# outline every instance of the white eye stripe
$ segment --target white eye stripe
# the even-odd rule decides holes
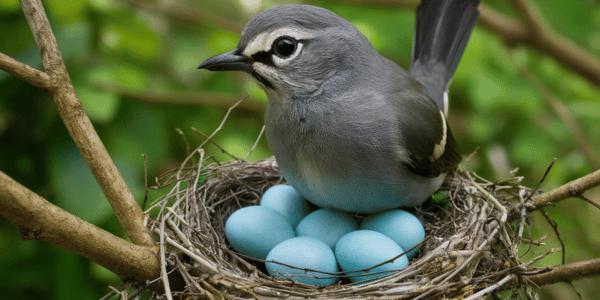
[[[297,40],[309,39],[315,36],[309,32],[299,29],[286,27],[288,28],[282,28],[269,32],[262,33],[258,35],[250,41],[243,51],[243,54],[248,57],[250,57],[260,52],[268,52],[271,48],[274,41],[278,38],[284,36],[289,36]]]

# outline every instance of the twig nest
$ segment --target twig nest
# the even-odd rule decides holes
[[[225,222],[231,214],[243,207],[259,205],[260,198],[269,187],[285,183],[273,159],[253,163],[236,161],[225,164],[206,159],[200,149],[187,159],[180,169],[158,180],[164,186],[169,185],[170,191],[164,197],[152,205],[148,212],[155,217],[147,225],[165,241],[161,252],[165,266],[165,273],[178,275],[184,282],[184,289],[173,293],[183,296],[209,298],[232,297],[232,298],[275,298],[368,299],[369,297],[408,299],[408,298],[463,298],[481,291],[489,294],[511,281],[504,279],[517,271],[525,271],[528,265],[544,256],[538,256],[528,261],[521,261],[518,245],[532,239],[523,239],[524,228],[527,225],[523,208],[518,214],[509,219],[507,207],[523,204],[532,191],[519,185],[521,178],[515,177],[494,183],[478,177],[476,175],[459,171],[449,176],[442,189],[449,195],[446,199],[438,197],[435,202],[429,201],[422,206],[408,210],[421,220],[427,234],[419,252],[411,258],[408,267],[398,267],[384,277],[371,278],[353,283],[342,272],[331,272],[333,266],[325,248],[316,246],[316,243],[306,243],[305,248],[323,248],[323,256],[314,260],[304,259],[305,265],[295,261],[287,266],[277,260],[287,261],[280,249],[271,254],[279,258],[269,262],[232,250],[225,237]],[[326,287],[321,283],[327,281],[339,282]],[[540,241],[531,241],[532,247]],[[255,238],[265,238],[265,233]],[[287,240],[298,243],[296,238]],[[288,250],[294,247],[284,244]],[[520,285],[529,290],[526,283]],[[280,275],[271,276],[267,272]]]

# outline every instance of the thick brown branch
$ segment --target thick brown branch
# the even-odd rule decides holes
[[[497,12],[492,8],[484,4],[480,4],[480,24],[486,29],[496,34],[508,44],[524,44],[550,56],[563,65],[582,76],[592,83],[596,84],[600,84],[600,60],[596,57],[552,29],[541,20],[539,13],[533,9],[531,1],[523,0],[512,0],[518,3],[518,8],[524,17],[526,23],[516,21]],[[362,5],[408,8],[413,8],[418,4],[419,0],[336,0],[340,2]]]
[[[39,88],[46,89],[51,89],[52,85],[51,80],[49,75],[42,71],[38,70],[20,62],[5,54],[0,52],[0,69],[1,69],[21,80]]]
[[[571,197],[576,197],[582,194],[587,190],[600,185],[600,169],[583,177],[574,180],[550,191],[542,194],[533,198],[531,203],[527,204],[529,209],[533,210],[545,207]]]
[[[549,271],[533,275],[528,275],[524,278],[538,285],[546,285],[559,282],[567,282],[582,278],[600,275],[600,258],[578,262],[566,264],[548,268]]]
[[[49,202],[20,184],[2,172],[0,172],[0,214],[18,227],[24,239],[34,239],[45,240],[64,247],[93,261],[122,276],[143,281],[157,278],[160,273],[160,268],[156,248],[144,246],[135,245],[111,234],[65,211]]]
[[[53,100],[58,108],[58,112],[75,143],[79,149],[111,205],[118,219],[133,242],[143,245],[153,245],[152,239],[145,228],[142,211],[105,148],[88,117],[83,110],[73,87],[54,35],[52,31],[43,6],[40,0],[22,0],[21,5],[41,54],[44,70],[52,79],[56,85],[50,92]]]
[[[159,104],[182,105],[197,105],[217,107],[226,109],[232,106],[237,102],[244,97],[239,97],[216,93],[202,92],[163,92],[141,91],[133,90],[118,86],[104,83],[96,83],[95,86],[102,90],[117,94],[127,98],[141,102]],[[237,106],[238,109],[254,113],[262,113],[265,109],[265,104],[256,99],[246,99]]]

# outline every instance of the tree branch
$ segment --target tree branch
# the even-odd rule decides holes
[[[534,210],[545,207],[571,197],[576,197],[581,195],[587,190],[600,185],[600,169],[582,177],[574,180],[550,191],[542,194],[533,198],[531,202],[527,204],[529,210]],[[518,210],[518,208],[514,208],[514,209]]]
[[[10,74],[17,78],[30,84],[36,87],[48,90],[52,89],[53,87],[50,76],[44,72],[31,67],[16,60],[9,56],[5,54],[0,52],[0,68]]]
[[[545,22],[538,10],[534,6],[531,1],[523,0],[513,0],[513,4],[526,23],[529,32],[528,39],[524,42],[548,54],[567,67],[583,76],[593,83],[600,84],[600,60],[596,57],[555,31],[549,26]]]
[[[547,272],[540,273],[532,275],[526,275],[525,279],[530,281],[538,285],[546,285],[561,282],[567,282],[582,278],[600,275],[600,258],[572,263],[550,267]]]
[[[100,82],[93,84],[98,88],[140,102],[158,104],[183,105],[197,105],[217,107],[227,109],[244,97],[231,96],[217,93],[201,92],[165,92],[143,91],[139,91]],[[265,109],[265,104],[256,99],[247,99],[242,102],[236,107],[242,110],[253,113],[262,113]]]
[[[596,57],[546,25],[540,15],[528,0],[513,0],[517,9],[525,19],[525,23],[513,20],[497,12],[492,8],[484,4],[480,4],[480,17],[479,21],[482,27],[496,34],[508,44],[523,44],[536,49],[540,52],[548,55],[564,66],[575,72],[594,84],[600,84],[600,60]],[[335,0],[339,2],[361,5],[380,6],[390,8],[396,7],[403,8],[413,8],[420,2],[416,0]]]
[[[160,267],[155,247],[151,247],[135,245],[111,234],[63,210],[31,191],[0,171],[0,215],[6,218],[18,227],[24,239],[45,240],[64,247],[93,261],[122,276],[142,281],[158,278],[160,271]]]
[[[142,211],[112,160],[89,119],[83,110],[73,87],[54,35],[52,31],[43,6],[40,0],[21,0],[21,5],[34,37],[40,51],[45,72],[51,77],[56,86],[50,92],[53,100],[57,106],[58,112],[75,143],[79,149],[111,205],[118,219],[133,242],[143,245],[154,245],[153,240],[145,229]]]

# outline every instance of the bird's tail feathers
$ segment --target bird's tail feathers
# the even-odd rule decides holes
[[[443,110],[444,93],[461,57],[479,14],[477,8],[480,0],[423,0],[417,9],[416,26],[413,48],[411,72],[416,79],[420,81],[427,88],[431,95]]]

